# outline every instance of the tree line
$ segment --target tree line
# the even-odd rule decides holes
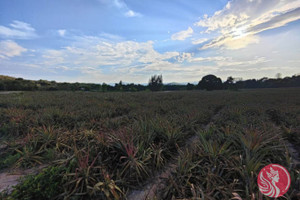
[[[35,81],[31,80],[26,80],[22,78],[17,78],[6,76],[0,76],[0,91],[34,91],[38,90],[47,91],[54,91],[58,90],[67,91],[100,91],[104,92],[115,91],[134,92],[143,91],[161,91],[184,90],[222,90],[227,89],[232,90],[256,88],[268,88],[291,87],[300,87],[300,75],[295,75],[291,77],[287,77],[283,78],[279,77],[273,79],[265,77],[260,79],[253,79],[243,80],[231,77],[228,77],[226,81],[223,82],[220,78],[213,75],[208,75],[203,77],[197,84],[193,84],[189,83],[185,85],[173,83],[174,84],[163,84],[163,79],[162,75],[153,75],[149,80],[148,85],[136,84],[132,83],[128,84],[124,84],[121,80],[119,83],[115,83],[115,85],[110,85],[105,83],[101,84],[85,83],[73,83],[61,82],[42,80]]]

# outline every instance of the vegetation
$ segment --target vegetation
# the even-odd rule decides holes
[[[300,75],[296,75],[289,77],[282,78],[278,74],[276,79],[269,79],[265,77],[259,80],[253,79],[246,80],[244,81],[236,78],[230,77],[224,82],[219,78],[213,75],[209,75],[205,76],[201,79],[197,85],[189,83],[186,85],[175,83],[163,84],[162,75],[155,75],[150,78],[148,85],[136,84],[133,83],[125,84],[121,81],[113,86],[105,83],[101,84],[81,83],[65,83],[67,82],[60,83],[55,81],[37,80],[39,81],[25,80],[21,78],[17,78],[5,76],[0,76],[0,91],[72,91],[93,91],[110,92],[114,91],[131,92],[144,91],[148,90],[155,91],[166,90],[164,91],[185,90],[192,90],[196,89],[205,90],[232,90],[256,88],[269,88],[292,87],[300,87]]]
[[[208,76],[204,76],[200,82],[199,80],[198,87],[200,89],[204,89],[209,91],[214,90],[219,90],[223,88],[221,79],[216,77],[217,76],[211,75],[206,75]]]
[[[148,86],[151,91],[157,91],[161,90],[163,86],[163,82],[162,75],[154,75],[154,77],[153,75],[149,81],[149,85]]]
[[[63,173],[64,169],[60,167],[50,167],[45,170],[36,176],[30,175],[23,179],[23,180],[22,184],[17,185],[11,195],[12,200],[13,199],[22,199],[26,200],[37,199],[51,199],[56,197],[63,192],[61,185],[63,183],[63,179],[61,177],[61,173]]]
[[[296,199],[299,192],[299,166],[295,165],[287,145],[300,145],[300,91],[297,87],[288,89],[269,89],[234,92],[230,91],[185,91],[165,93],[142,92],[138,93],[113,93],[45,91],[9,94],[0,96],[0,169],[4,171],[13,168],[25,169],[44,164],[49,166],[38,174],[25,177],[21,183],[15,187],[11,194],[0,194],[3,199],[124,199],[132,190],[141,188],[158,172],[177,157],[175,170],[157,194],[157,199],[181,199],[185,198],[226,199],[234,198],[249,199],[259,199],[259,193],[256,182],[257,175],[261,168],[271,163],[277,163],[287,168],[291,175],[292,182],[290,190],[282,199]],[[195,139],[187,145],[188,139],[196,135]],[[123,87],[123,83],[119,83],[118,87]]]

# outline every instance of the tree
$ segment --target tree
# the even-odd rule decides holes
[[[237,89],[234,83],[234,79],[231,75],[230,77],[228,77],[226,81],[223,83],[225,84],[223,84],[225,89],[232,89],[230,90],[235,89]]]
[[[163,86],[163,82],[162,75],[153,75],[155,76],[151,76],[151,78],[150,78],[148,86],[151,91],[157,91],[161,90]]]
[[[103,83],[102,86],[102,92],[107,92],[108,89],[108,85],[105,83]]]
[[[194,89],[194,85],[190,83],[188,83],[186,87],[188,91],[189,90],[193,90]]]
[[[209,91],[213,90],[217,90],[222,89],[222,83],[221,79],[217,77],[214,75],[206,75],[208,76],[204,76],[200,82],[199,80],[198,87],[200,89],[204,89]]]
[[[231,75],[230,77],[228,77],[225,83],[229,84],[229,85],[234,83],[234,79]]]
[[[121,80],[118,85],[118,83],[115,84],[115,89],[118,91],[123,91],[123,84]]]
[[[0,90],[5,90],[5,84],[2,82],[0,82]]]

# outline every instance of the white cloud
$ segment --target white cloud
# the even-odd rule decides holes
[[[11,25],[10,23],[10,26],[16,29],[30,31],[35,31],[35,29],[31,27],[31,25],[27,23],[15,20]]]
[[[202,39],[197,39],[192,41],[192,44],[196,44],[195,45],[204,43],[205,42],[209,39],[206,38],[200,38]]]
[[[35,30],[30,24],[23,22],[15,20],[11,25],[10,23],[10,27],[2,26],[1,24],[0,29],[0,37],[8,38],[21,39],[31,39],[37,37]]]
[[[225,36],[227,37],[221,36],[215,39],[211,42],[207,44],[206,44],[200,49],[205,49],[215,47],[224,47],[228,49],[233,50],[244,48],[251,44],[255,44],[259,43],[259,37],[255,35],[249,35],[240,37],[229,36]]]
[[[244,24],[246,19],[250,18],[249,17],[248,15],[244,13],[232,14],[232,13],[222,16],[222,12],[218,11],[220,12],[216,12],[213,16],[209,18],[205,18],[202,20],[201,20],[194,25],[198,26],[205,27],[207,28],[206,33],[209,33],[216,30],[220,29],[224,32],[233,27],[236,26]]]
[[[247,29],[247,31],[254,34],[262,32],[266,30],[277,28],[283,26],[284,26],[289,23],[300,19],[300,5],[299,3],[299,8],[283,13],[280,15],[273,16],[273,17],[266,21],[263,21],[255,20],[255,25],[251,26]]]
[[[266,57],[259,57],[255,56],[251,59],[246,59],[229,57],[221,56],[216,56],[212,57],[194,57],[190,59],[189,58],[189,62],[194,63],[210,63],[214,65],[215,67],[219,67],[224,68],[222,67],[237,66],[244,66],[248,67],[252,65],[255,65],[265,63],[270,61],[265,58]]]
[[[210,18],[206,15],[194,25],[206,28],[206,30],[202,33],[209,33],[213,31],[219,33],[219,36],[215,38],[210,42],[202,47],[204,48],[223,47],[230,49],[238,49],[246,47],[250,44],[254,44],[259,42],[257,34],[266,30],[277,28],[285,25],[289,23],[300,19],[300,0],[250,0],[231,0],[222,10],[216,11]]]
[[[239,38],[232,38],[228,37],[225,41],[224,39],[224,44],[227,49],[232,49],[232,50],[244,48],[251,44],[255,44],[259,43],[259,37],[254,35],[248,35],[250,36],[246,36]]]
[[[266,57],[258,57],[256,56],[252,59],[247,60],[243,59],[239,59],[235,58],[235,59],[231,57],[226,57],[225,59],[216,61],[216,64],[221,67],[235,66],[242,67],[240,66],[245,66],[249,69],[253,68],[249,66],[256,66],[256,65],[268,62],[270,61],[265,58]]]
[[[228,58],[220,56],[216,56],[214,57],[195,57],[189,60],[191,62],[209,62],[214,61],[212,62],[220,61],[228,59]]]
[[[57,66],[54,68],[59,69],[60,69],[64,71],[68,71],[71,70],[70,67],[64,66]]]
[[[66,33],[66,30],[64,29],[61,29],[57,30],[57,33],[62,37],[64,37]]]
[[[0,41],[0,58],[2,58],[6,59],[10,57],[19,56],[24,52],[28,51],[26,50],[28,49],[24,48],[16,43],[16,42],[9,40],[3,40],[5,41]]]
[[[43,61],[43,65],[49,65],[47,66],[63,64],[64,62],[64,56],[63,51],[55,50],[46,50],[46,52],[42,55]]]
[[[153,41],[144,42],[124,41],[120,42],[104,41],[101,38],[84,36],[84,39],[79,39],[77,42],[70,46],[65,47],[59,50],[46,50],[40,60],[40,65],[47,66],[55,69],[59,69],[63,66],[68,68],[68,70],[79,70],[82,74],[93,73],[102,73],[102,69],[109,66],[111,73],[118,74],[128,72],[137,66],[143,67],[148,66],[150,68],[158,63],[166,63],[170,59],[176,59],[180,54],[177,52],[170,52],[160,53],[154,50],[153,45]]]
[[[120,0],[113,0],[114,5],[119,8],[127,7],[127,6],[124,1]]]
[[[125,0],[111,0],[113,1],[100,0],[101,3],[109,3],[109,2],[113,4],[116,7],[124,12],[124,16],[129,17],[141,17],[142,15],[142,14],[135,11],[134,11],[128,7],[128,5],[123,1]]]
[[[181,53],[178,57],[177,55],[177,60],[180,64],[181,63],[185,61],[190,61],[194,55],[193,53],[186,53],[185,52]]]
[[[167,77],[166,81],[191,81],[200,79],[204,75],[211,73],[216,74],[225,67],[230,69],[259,64],[268,61],[263,58],[241,59],[235,59],[231,57],[216,56],[206,57],[195,57],[194,53],[176,52],[176,51],[161,53],[155,50],[153,41],[144,42],[126,41],[116,42],[93,36],[78,36],[77,40],[68,46],[60,49],[50,49],[42,51],[33,52],[35,57],[18,64],[11,64],[7,66],[14,65],[23,70],[29,67],[29,63],[34,66],[43,66],[39,69],[39,74],[44,73],[52,77],[61,77],[62,80],[89,82],[105,82],[109,83],[120,80],[128,82],[132,81],[137,82],[146,82],[151,74],[160,73]],[[78,74],[75,79],[68,76],[62,79],[64,73],[67,73],[71,71],[75,72],[72,74]],[[16,51],[9,55],[19,55],[26,50],[20,48],[19,53]],[[0,52],[14,52],[4,50]]]
[[[172,35],[171,38],[173,40],[184,40],[189,37],[191,37],[194,32],[192,28],[190,27],[186,30],[184,30],[179,32]]]
[[[130,10],[126,12],[125,15],[125,16],[130,17],[140,17],[141,15],[142,14],[132,11],[134,10]]]

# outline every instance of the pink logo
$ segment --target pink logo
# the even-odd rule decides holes
[[[257,180],[258,185],[261,192],[263,194],[270,197],[274,197],[276,198],[281,196],[285,194],[288,190],[290,186],[291,181],[290,176],[288,172],[283,166],[276,164],[269,164],[262,169],[259,174]]]

